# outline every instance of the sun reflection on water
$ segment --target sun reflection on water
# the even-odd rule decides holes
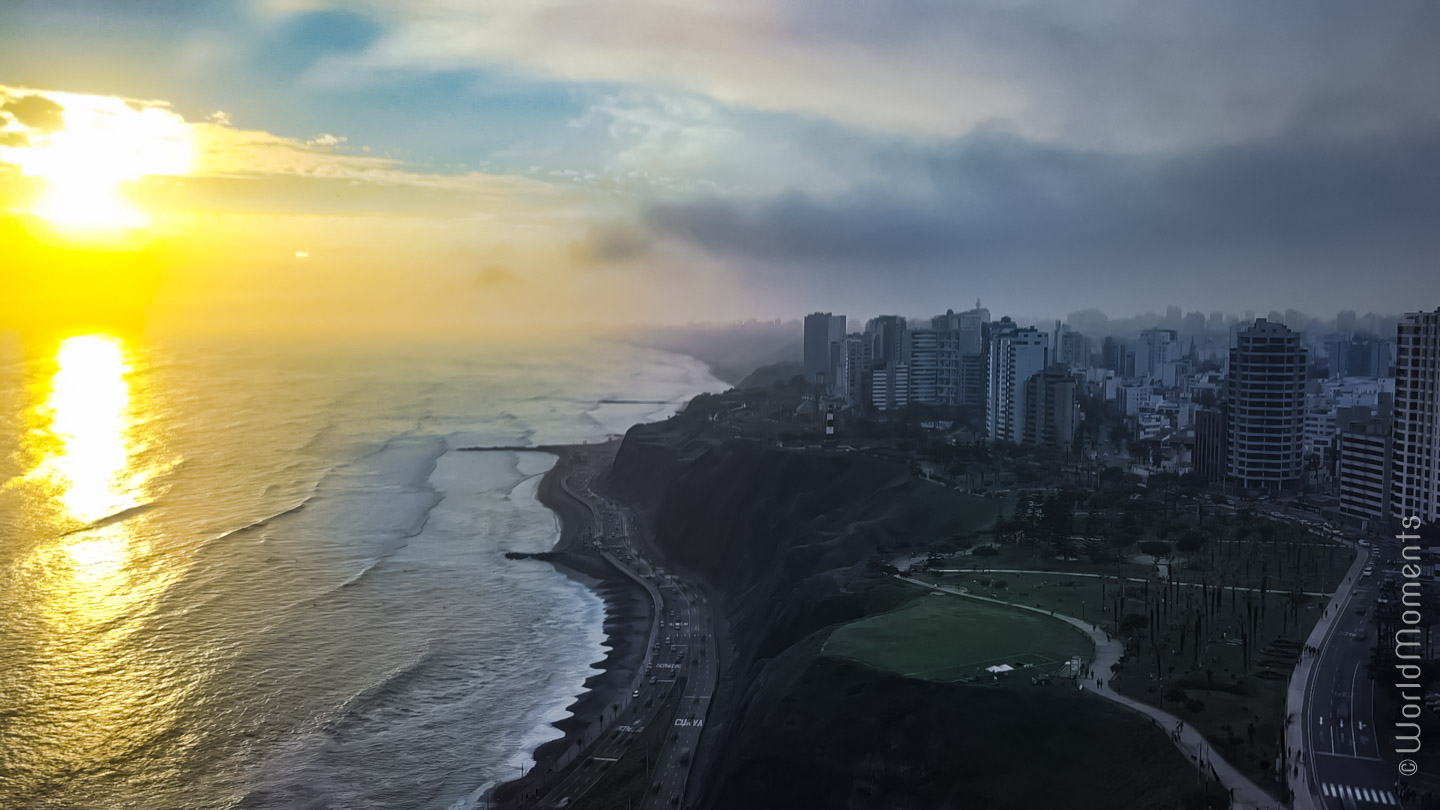
[[[130,392],[125,376],[130,370],[120,340],[106,336],[90,335],[64,339],[56,353],[56,370],[50,382],[49,394],[38,413],[48,422],[41,430],[43,456],[32,477],[43,479],[70,519],[87,524],[136,505],[126,476],[129,468],[128,432]]]
[[[157,662],[133,655],[127,642],[171,579],[169,572],[154,569],[144,528],[145,476],[137,427],[144,402],[137,399],[129,381],[134,352],[116,337],[87,334],[65,339],[32,383],[28,448],[32,465],[25,479],[35,503],[38,531],[18,572],[33,610],[24,635],[11,640],[30,648],[32,667],[12,687],[26,696],[22,703],[42,711],[28,728],[14,727],[18,734],[30,733],[25,745],[8,752],[14,758],[35,760],[35,773],[90,768],[122,756],[162,731],[180,691],[165,683]]]

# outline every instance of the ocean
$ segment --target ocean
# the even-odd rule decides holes
[[[504,560],[503,552],[547,550],[557,538],[557,519],[535,500],[537,484],[555,458],[541,452],[456,452],[461,446],[550,444],[602,440],[642,421],[664,418],[695,393],[725,387],[692,358],[601,342],[545,347],[517,344],[305,344],[205,341],[148,342],[85,334],[59,343],[13,348],[0,359],[0,776],[0,808],[469,808],[488,786],[520,774],[603,656],[603,604],[589,589],[542,563]]]

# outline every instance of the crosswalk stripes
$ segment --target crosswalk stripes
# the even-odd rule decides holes
[[[1399,802],[1395,795],[1389,791],[1328,783],[1322,785],[1325,796],[1343,799],[1348,798],[1358,802],[1366,802],[1377,805],[1398,806]]]

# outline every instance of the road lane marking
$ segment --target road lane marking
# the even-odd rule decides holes
[[[1378,762],[1384,761],[1381,758],[1365,756],[1356,756],[1335,752],[1319,752],[1316,756],[1325,757],[1332,757],[1365,761]]]
[[[1352,681],[1350,693],[1350,711],[1349,713],[1352,718],[1355,714],[1355,684],[1358,677],[1358,671],[1360,663],[1358,660],[1352,673]],[[1351,733],[1352,749],[1352,755],[1358,755],[1357,740],[1356,741],[1357,734]]]
[[[1330,783],[1321,783],[1322,791],[1325,797],[1343,799],[1349,798],[1354,801],[1387,806],[1399,806],[1398,798],[1392,792],[1381,789],[1376,789]]]

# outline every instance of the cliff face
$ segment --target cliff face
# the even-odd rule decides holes
[[[843,582],[864,574],[864,564],[877,554],[878,546],[912,542],[919,546],[991,523],[995,506],[913,477],[901,465],[863,455],[786,450],[758,441],[708,436],[703,424],[683,419],[633,428],[622,443],[608,482],[612,491],[641,512],[652,540],[671,564],[702,580],[728,611],[734,643],[742,661],[750,656],[770,657],[819,627],[809,620],[828,595],[844,593]],[[844,619],[820,616],[827,624]]]
[[[912,543],[922,546],[953,534],[981,528],[994,520],[994,505],[912,477],[903,466],[864,455],[783,450],[767,442],[719,437],[702,420],[682,418],[633,428],[622,443],[605,486],[640,512],[649,538],[672,566],[701,581],[726,615],[720,688],[712,705],[708,749],[697,752],[697,766],[705,769],[699,785],[720,785],[737,766],[739,723],[761,686],[766,663],[818,631],[895,606],[915,596],[915,591],[893,583],[867,565],[882,544]]]

